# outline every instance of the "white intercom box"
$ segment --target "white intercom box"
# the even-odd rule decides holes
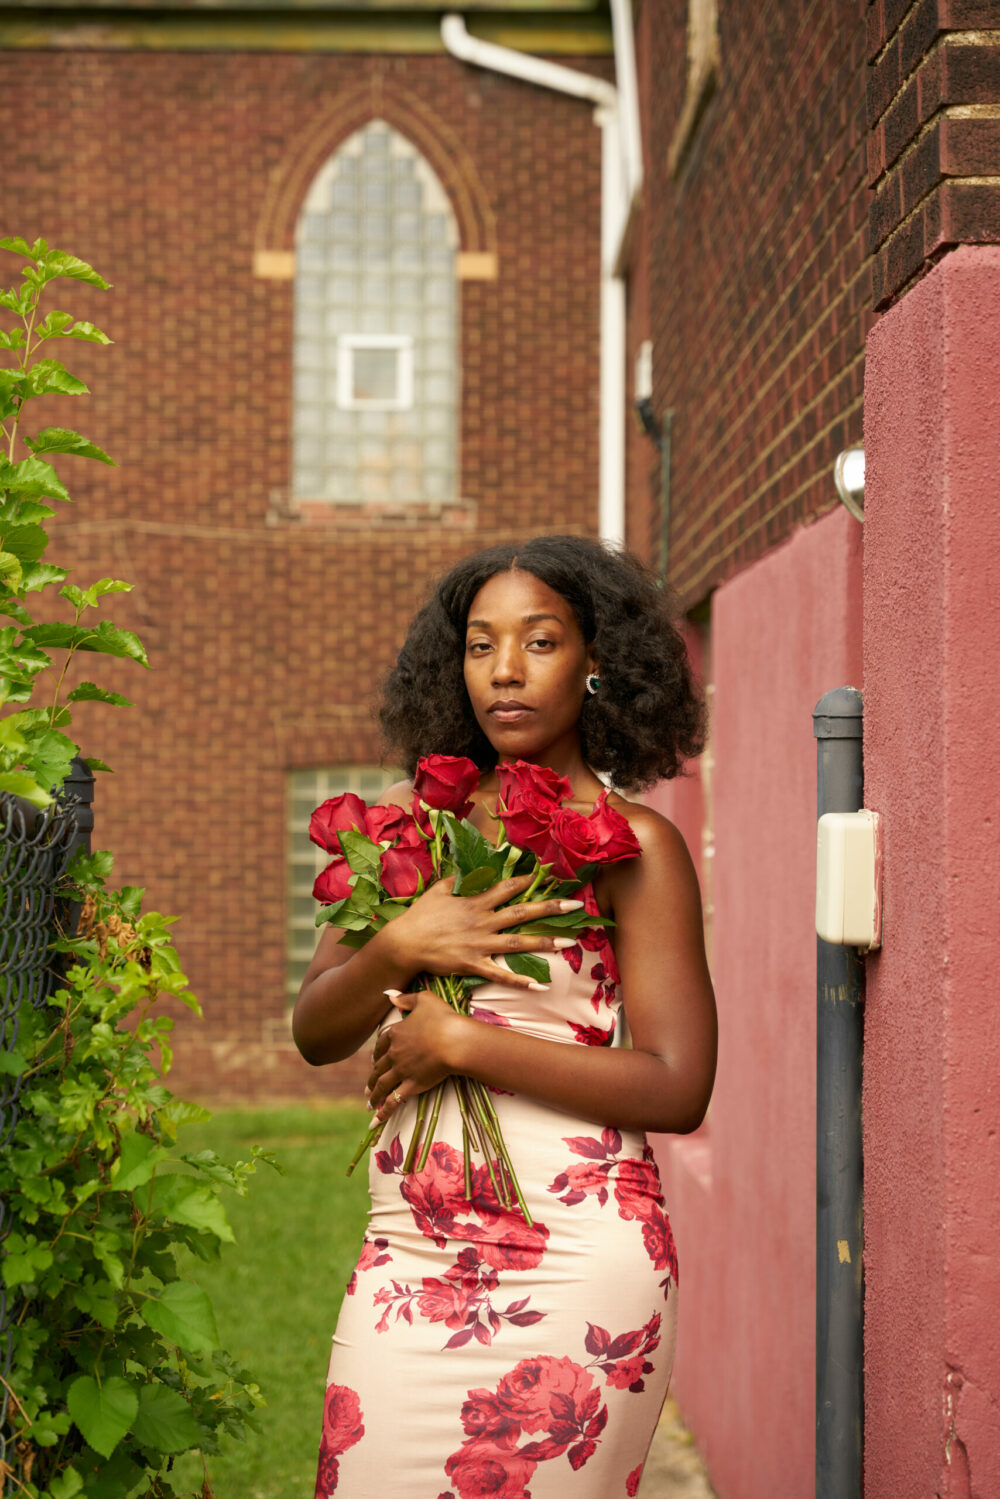
[[[817,828],[816,930],[821,939],[831,944],[856,946],[866,951],[878,948],[881,943],[881,845],[878,813],[865,809],[852,813],[827,813],[819,818]]]

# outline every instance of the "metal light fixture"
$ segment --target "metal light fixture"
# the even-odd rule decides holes
[[[863,445],[856,445],[842,451],[835,460],[834,471],[834,478],[839,498],[854,518],[863,523],[864,519],[865,455]]]

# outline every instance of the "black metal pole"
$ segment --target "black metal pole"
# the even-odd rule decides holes
[[[816,1341],[816,1499],[860,1499],[862,1492],[863,1430],[863,1182],[861,1100],[863,1041],[863,965],[857,949],[817,940],[817,1236]],[[862,696],[855,688],[838,688],[822,696],[813,713],[818,763],[818,813],[858,811],[863,805]]]

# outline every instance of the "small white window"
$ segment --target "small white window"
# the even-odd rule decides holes
[[[338,406],[343,410],[364,410],[393,411],[410,410],[413,405],[413,338],[407,335],[351,334],[338,337]]]

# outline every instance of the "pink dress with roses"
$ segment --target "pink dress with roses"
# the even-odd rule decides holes
[[[621,1499],[634,1495],[670,1377],[675,1337],[678,1266],[655,1163],[643,1134],[602,1127],[523,1097],[493,1091],[502,1129],[534,1222],[531,1228],[497,1202],[484,1164],[475,1168],[471,1202],[464,1195],[461,1121],[449,1088],[425,1170],[404,1175],[401,1162],[415,1122],[413,1101],[394,1114],[369,1167],[372,1207],[364,1245],[340,1312],[328,1377],[315,1499],[555,1499]],[[545,994],[492,983],[474,990],[472,1012],[479,1020],[570,1045],[609,1045],[620,1005],[615,957],[601,930],[594,928],[572,949],[549,956],[553,982]]]

